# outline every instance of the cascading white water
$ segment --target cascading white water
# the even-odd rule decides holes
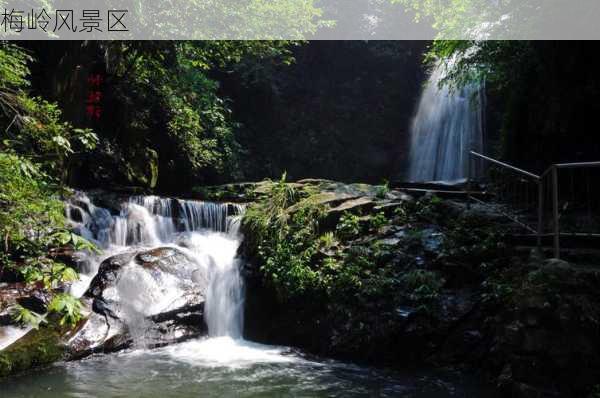
[[[84,293],[103,259],[136,248],[175,247],[186,255],[186,264],[177,264],[177,273],[182,277],[162,275],[159,279],[148,270],[131,263],[125,267],[115,287],[104,294],[110,298],[123,303],[118,315],[126,322],[134,339],[142,344],[147,330],[146,317],[167,309],[181,297],[185,281],[194,279],[196,272],[208,276],[208,286],[205,295],[205,319],[211,336],[228,336],[235,339],[242,338],[243,320],[243,285],[236,256],[241,237],[239,230],[239,221],[244,209],[241,205],[213,203],[146,196],[132,197],[122,203],[120,213],[113,215],[106,209],[94,205],[85,194],[79,193],[66,207],[74,231],[104,248],[100,256],[90,255],[82,268],[82,281],[73,285],[71,292],[79,297]]]
[[[440,83],[446,75],[447,68],[453,64],[451,60],[448,65],[442,62],[437,65],[431,74],[421,96],[416,115],[411,128],[411,141],[408,180],[414,182],[427,182],[438,181],[451,182],[463,180],[468,176],[469,158],[468,151],[473,150],[481,152],[483,147],[484,109],[485,103],[484,90],[481,84],[472,83],[457,89],[452,89],[445,85],[440,88]]]

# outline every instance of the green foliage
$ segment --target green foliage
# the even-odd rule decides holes
[[[531,69],[535,69],[539,59],[530,42],[524,41],[460,41],[444,40],[434,42],[429,51],[426,59],[430,62],[443,62],[446,68],[446,75],[442,82],[453,87],[461,87],[468,84],[485,80],[487,84],[495,90],[502,90],[509,89],[523,78]]]
[[[336,238],[334,233],[330,231],[325,233],[319,237],[319,247],[326,250],[330,249],[338,245],[338,242]]]
[[[43,239],[48,239],[52,232],[64,226],[63,204],[58,200],[56,187],[50,182],[35,164],[19,156],[6,154],[0,154],[0,231],[2,238],[4,252],[8,253],[13,245],[15,250],[25,249],[36,241],[43,246]]]
[[[551,2],[544,0],[504,0],[500,2],[490,2],[486,0],[455,0],[445,1],[423,0],[391,0],[392,3],[400,3],[415,13],[415,19],[419,21],[424,20],[431,21],[432,26],[437,32],[437,38],[448,39],[459,37],[487,38],[495,37],[508,39],[529,36],[534,32],[539,34],[541,29],[548,29],[547,23],[551,20],[561,24],[560,16],[565,10],[563,2]]]
[[[70,245],[74,250],[79,251],[87,251],[95,253],[100,253],[99,249],[93,243],[78,235],[69,230],[60,230],[55,233],[50,237],[58,244],[63,246]]]
[[[280,238],[285,231],[289,216],[287,209],[296,203],[298,198],[296,190],[286,182],[287,175],[284,173],[279,181],[275,182],[268,182],[269,186],[265,195],[265,199],[250,206],[247,210],[244,216],[244,222],[251,231],[260,239],[265,238],[268,233],[274,233]]]
[[[250,59],[274,58],[286,64],[292,61],[288,48],[293,42],[281,41],[240,42],[234,41],[172,42],[118,42],[102,44],[112,57],[113,73],[116,77],[115,90],[117,100],[125,105],[122,117],[127,135],[114,137],[124,159],[134,158],[140,147],[150,147],[157,151],[163,168],[169,173],[180,177],[179,181],[188,181],[192,184],[214,183],[226,179],[241,178],[239,160],[241,148],[234,135],[240,125],[233,120],[229,102],[219,95],[219,83],[209,76],[209,72],[224,70],[228,72],[239,64]],[[170,180],[163,183],[168,186]]]
[[[29,257],[24,260],[24,263],[19,266],[17,270],[21,273],[26,283],[31,283],[42,282],[46,288],[51,289],[57,288],[61,282],[72,282],[78,280],[79,276],[75,270],[60,263],[54,262],[50,259],[42,257],[38,258],[33,258]]]
[[[401,277],[401,283],[405,289],[404,294],[406,294],[410,300],[421,305],[426,305],[437,299],[441,289],[445,283],[444,279],[435,272],[419,269],[408,272]]]
[[[96,250],[92,244],[65,229],[64,205],[59,198],[67,192],[56,182],[64,183],[67,177],[71,156],[94,148],[97,142],[97,136],[89,129],[76,129],[69,123],[62,121],[62,115],[58,106],[39,97],[30,97],[26,91],[29,85],[29,74],[28,63],[33,60],[20,48],[6,43],[0,43],[0,122],[4,122],[0,158],[0,277],[6,269],[11,269],[21,276],[26,283],[41,283],[51,292],[62,283],[78,280],[77,271],[55,260],[57,248],[69,245],[76,250]],[[61,324],[74,324],[81,318],[79,301],[67,294],[57,294],[52,300],[48,310],[61,314]],[[17,322],[31,325],[36,329],[45,321],[43,316],[17,305],[12,314]]]
[[[81,311],[83,307],[80,300],[69,294],[63,293],[54,296],[48,307],[48,312],[59,314],[61,317],[59,323],[62,325],[74,326],[80,321],[82,317]]]
[[[376,197],[380,199],[384,199],[389,191],[390,191],[389,182],[385,180],[384,184],[377,187]]]
[[[26,325],[30,326],[34,329],[38,329],[41,323],[47,323],[43,316],[25,308],[20,305],[16,305],[13,309],[12,316],[14,321],[21,325],[26,326]]]
[[[78,276],[75,270],[57,261],[53,253],[57,248],[69,246],[76,250],[98,251],[93,244],[65,229],[64,205],[58,198],[57,188],[35,164],[16,155],[0,154],[0,233],[3,241],[0,247],[0,270],[11,269],[20,274],[27,283],[41,282],[49,289],[58,287],[61,283],[77,280]]]
[[[28,77],[29,73],[27,63],[31,61],[31,57],[18,47],[12,44],[4,42],[0,44],[0,91],[3,95],[0,95],[0,103],[4,112],[8,111],[4,107],[10,107],[11,94],[13,95],[19,91],[20,89],[29,85]]]
[[[330,226],[336,230],[321,231],[326,208],[311,196],[315,192],[297,191],[291,194],[291,186],[282,180],[271,184],[264,197],[250,207],[244,215],[244,227],[253,231],[246,236],[260,236],[258,242],[250,243],[258,248],[256,256],[261,265],[261,270],[265,277],[277,290],[282,301],[301,300],[310,297],[312,302],[316,304],[326,301],[341,304],[348,300],[366,301],[385,297],[392,300],[399,282],[394,276],[397,271],[388,263],[391,247],[380,242],[362,245],[346,243],[359,237],[363,230],[360,217],[351,213],[344,213],[336,226]],[[373,216],[373,229],[389,223],[383,213]]]
[[[408,211],[413,220],[419,220],[432,222],[438,220],[443,213],[441,210],[442,199],[437,196],[434,195],[430,196],[426,196],[422,198],[415,202],[408,204]]]
[[[283,297],[298,297],[311,292],[318,293],[321,289],[323,275],[320,270],[311,267],[311,260],[318,250],[318,224],[323,214],[322,209],[308,201],[301,203],[298,209],[286,219],[285,224],[281,224],[281,219],[275,220],[270,228],[274,229],[262,243],[260,255],[266,260],[262,269],[266,273],[271,275],[278,282],[278,286],[286,290],[280,292]]]
[[[347,212],[345,212],[341,217],[339,222],[336,228],[336,232],[342,239],[349,240],[358,237],[361,231],[360,219],[357,215]]]
[[[26,91],[29,85],[29,71],[27,63],[33,61],[25,51],[16,46],[0,42],[0,121],[5,121],[4,134],[0,146],[3,151],[25,156],[38,164],[48,175],[65,180],[68,169],[70,156],[78,152],[88,151],[94,148],[98,140],[95,134],[89,129],[75,129],[70,123],[61,121],[62,114],[57,104],[49,102],[39,97],[30,97]]]
[[[512,304],[512,300],[514,296],[515,288],[519,285],[501,273],[496,275],[493,275],[483,283],[484,292],[482,296],[484,302],[489,304],[496,305],[499,303],[504,304]]]
[[[370,222],[371,228],[376,231],[389,224],[389,221],[386,216],[384,212],[380,212],[375,215],[371,217]]]
[[[410,216],[409,211],[406,206],[399,206],[394,209],[394,222],[400,225],[404,225],[408,223],[409,222],[411,217]]]
[[[445,231],[441,254],[446,260],[465,264],[469,264],[474,267],[485,266],[487,262],[493,261],[504,257],[504,253],[506,250],[505,237],[505,233],[502,228],[486,224],[484,221],[476,217],[474,218],[463,218],[453,221]]]
[[[322,11],[317,0],[308,0],[300,1],[290,0],[278,1],[248,0],[232,2],[225,2],[214,0],[190,0],[185,2],[179,2],[177,8],[168,8],[160,7],[158,3],[146,3],[136,11],[132,10],[132,16],[135,20],[134,25],[151,30],[155,35],[163,40],[171,40],[175,37],[189,37],[199,41],[212,41],[215,37],[232,38],[240,37],[259,38],[279,38],[283,36],[303,38],[314,33],[319,26],[327,26],[332,23],[322,18]],[[154,20],[148,20],[147,15],[153,15],[160,24],[160,29],[156,29]],[[235,57],[235,53],[231,54],[225,53],[229,57]],[[185,22],[180,18],[185,14]]]

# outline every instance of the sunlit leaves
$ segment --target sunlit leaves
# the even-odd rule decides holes
[[[26,326],[30,326],[34,329],[38,329],[41,323],[47,323],[44,316],[25,308],[20,305],[16,305],[12,310],[12,317],[15,322],[21,325]]]
[[[79,251],[87,250],[88,251],[98,253],[99,249],[92,243],[84,238],[76,234],[69,230],[59,230],[51,235],[51,239],[52,239],[59,245],[65,246],[68,245],[72,246],[74,250]]]
[[[3,128],[2,146],[3,151],[24,155],[33,159],[52,175],[56,177],[64,177],[66,159],[75,152],[93,149],[97,142],[97,137],[90,129],[74,129],[69,123],[62,121],[62,113],[57,104],[50,102],[38,97],[31,97],[26,91],[29,86],[29,74],[28,63],[33,60],[23,49],[6,43],[0,43],[0,121],[5,121]]]
[[[60,323],[62,325],[68,325],[72,326],[76,324],[81,320],[82,316],[81,312],[83,308],[80,300],[69,294],[56,294],[48,305],[48,311],[51,313],[56,313],[61,316]]]

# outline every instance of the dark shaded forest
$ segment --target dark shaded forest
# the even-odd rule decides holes
[[[180,191],[183,185],[257,179],[280,176],[285,170],[292,179],[313,176],[349,181],[365,181],[378,182],[396,177],[406,159],[406,144],[410,122],[425,74],[421,62],[426,42],[324,42],[290,44],[289,54],[270,56],[249,56],[234,65],[221,65],[206,72],[207,89],[222,102],[219,106],[236,143],[232,148],[221,143],[222,152],[230,150],[237,152],[235,170],[190,176],[183,163],[177,166],[168,164],[182,154],[170,153],[168,137],[160,131],[167,128],[168,116],[155,99],[145,96],[143,92],[120,91],[124,81],[132,79],[131,72],[124,71],[122,76],[108,72],[111,67],[99,45],[86,43],[61,44],[62,50],[31,47],[38,61],[33,68],[34,87],[39,93],[60,103],[67,118],[76,124],[92,126],[105,140],[114,141],[125,159],[143,158],[142,163],[150,161],[139,140],[146,140],[145,146],[158,151],[159,190]],[[86,90],[86,76],[97,71],[108,76],[103,88],[103,116],[92,124],[85,114]],[[104,176],[81,170],[77,171],[76,184],[89,186],[99,182],[136,185],[142,181],[126,181],[114,166]],[[188,176],[187,181],[179,179],[179,186],[169,186],[169,176],[178,166],[177,176]],[[100,153],[95,153],[91,165],[104,160]],[[131,120],[137,115],[136,119],[147,118],[150,123],[141,128],[142,120]]]
[[[135,43],[114,45],[94,42],[42,43],[23,43],[35,61],[31,64],[33,93],[58,102],[66,119],[77,126],[91,127],[100,137],[99,145],[90,157],[71,170],[71,183],[80,186],[114,185],[155,187],[162,191],[177,192],[198,185],[277,177],[287,170],[290,178],[320,177],[344,181],[366,181],[401,180],[406,166],[411,119],[427,72],[424,53],[436,54],[440,47],[427,42],[321,42],[275,43],[252,49],[234,49],[234,57],[205,46]],[[593,160],[600,149],[588,126],[597,112],[599,89],[594,67],[597,42],[497,42],[496,46],[487,42],[476,57],[468,57],[456,70],[473,78],[486,79],[488,152],[537,171],[556,161]],[[87,78],[97,72],[106,78],[102,87],[102,116],[97,119],[86,118]],[[192,149],[189,142],[197,128],[210,139]],[[186,65],[180,58],[194,46],[200,60]],[[182,104],[198,114],[187,114],[174,123],[174,110]],[[150,87],[150,80],[159,83]]]

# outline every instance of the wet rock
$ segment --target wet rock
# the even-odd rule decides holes
[[[421,233],[421,242],[423,247],[425,251],[437,254],[438,253],[443,242],[443,234],[434,228],[424,228]]]
[[[107,210],[112,214],[118,214],[121,210],[121,205],[129,199],[129,193],[122,193],[114,191],[107,191],[98,189],[94,190],[86,191],[86,194],[89,199],[75,198],[74,204],[84,209],[88,213],[92,214],[92,210],[90,207],[90,200],[97,206],[96,211],[100,210],[101,208]]]
[[[70,219],[76,222],[82,222],[83,220],[83,211],[81,208],[73,206],[68,207],[69,214],[68,215]]]
[[[135,262],[143,267],[160,269],[166,272],[176,272],[178,265],[184,262],[189,262],[194,261],[179,250],[171,247],[162,247],[139,253],[135,256]]]
[[[395,311],[398,316],[402,319],[407,320],[417,313],[417,309],[410,307],[400,307],[395,310]]]
[[[200,336],[207,330],[204,320],[204,298],[208,280],[205,270],[183,251],[174,247],[163,247],[150,250],[130,251],[113,256],[103,261],[86,294],[86,307],[91,313],[69,340],[68,347],[69,357],[73,359],[83,357],[98,352],[110,352],[125,348],[134,343],[149,347],[161,346]]]
[[[60,332],[55,325],[48,325],[30,331],[18,340],[6,348],[0,351],[0,377],[26,370],[38,366],[42,366],[54,362],[63,358],[64,352],[64,346],[61,341]]]
[[[134,257],[136,253],[131,251],[115,255],[103,261],[100,266],[97,274],[93,279],[85,295],[92,298],[101,297],[103,291],[110,285],[115,283],[118,275],[118,271],[128,264]]]
[[[83,321],[81,326],[67,342],[67,347],[68,357],[70,360],[82,358],[94,353],[105,352],[112,352],[121,348],[125,348],[124,344],[115,344],[115,340],[131,342],[131,338],[128,336],[127,329],[124,323],[118,319],[95,312],[91,312],[89,316]]]

